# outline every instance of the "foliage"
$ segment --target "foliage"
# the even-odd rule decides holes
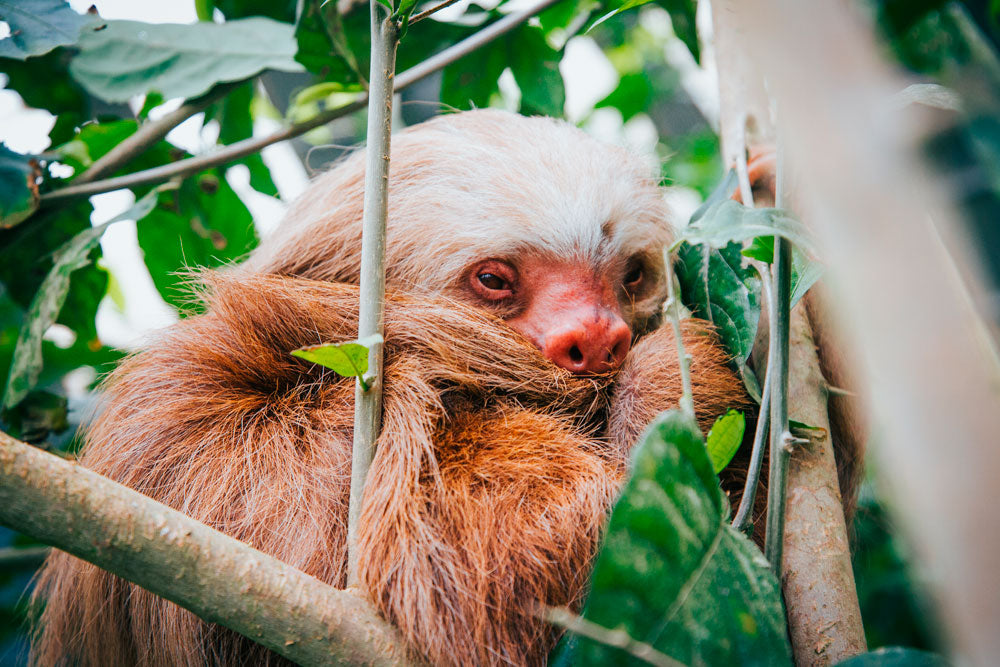
[[[369,370],[369,351],[372,346],[382,342],[382,337],[377,334],[356,340],[337,344],[328,344],[301,348],[291,352],[292,355],[334,370],[339,375],[345,377],[357,377],[364,391],[369,390],[364,376]]]
[[[582,616],[606,628],[626,630],[630,635],[683,664],[792,664],[779,584],[757,547],[729,524],[729,509],[695,421],[676,409],[663,414],[647,430],[633,456],[632,475],[612,513],[605,540],[592,575],[592,588]],[[565,642],[559,664],[611,665],[629,663],[629,656],[618,649],[581,637],[574,637]]]
[[[101,263],[100,227],[91,227],[92,205],[85,200],[39,208],[40,198],[72,183],[97,160],[130,137],[170,98],[196,98],[229,83],[223,97],[207,107],[199,122],[219,131],[203,133],[205,153],[251,137],[266,108],[287,108],[287,101],[264,91],[262,77],[303,93],[294,113],[309,113],[365,88],[370,55],[366,4],[307,1],[217,0],[212,4],[225,21],[176,26],[105,20],[76,13],[64,0],[0,0],[0,20],[7,21],[13,35],[0,41],[0,71],[27,106],[55,115],[50,148],[39,156],[21,155],[0,145],[0,383],[7,388],[0,427],[45,446],[65,448],[80,417],[69,408],[90,397],[70,396],[66,379],[83,366],[103,373],[125,352],[105,346],[95,321],[115,282]],[[788,653],[778,630],[774,583],[763,573],[736,579],[727,597],[720,592],[736,563],[760,571],[759,555],[727,528],[712,532],[727,516],[713,475],[738,446],[736,417],[725,416],[709,436],[710,464],[699,435],[672,416],[637,454],[637,474],[616,510],[586,616],[611,628],[623,624],[636,636],[683,660],[750,660],[766,651],[782,660]],[[722,176],[717,136],[689,98],[678,73],[664,57],[669,36],[639,16],[669,16],[672,31],[700,59],[692,0],[562,0],[528,23],[449,66],[420,101],[459,109],[495,105],[556,116],[565,114],[566,89],[560,68],[569,38],[580,35],[598,45],[618,76],[616,85],[579,120],[585,126],[603,113],[615,116],[627,128],[646,123],[654,128],[664,183],[683,185],[706,197]],[[712,320],[751,390],[756,382],[746,363],[760,320],[761,282],[749,260],[772,261],[774,232],[796,241],[793,299],[801,297],[822,271],[801,228],[777,211],[754,213],[727,201],[724,187],[685,235],[677,253],[677,274],[685,303],[695,314]],[[959,170],[972,164],[983,171],[982,188],[970,194],[969,206],[993,206],[1000,181],[1000,127],[990,103],[976,96],[987,70],[970,44],[970,26],[995,45],[996,13],[936,2],[870,1],[894,52],[907,67],[961,89],[966,110],[961,123],[930,151]],[[114,220],[135,220],[144,263],[161,298],[182,315],[191,311],[190,267],[216,267],[239,259],[256,245],[257,235],[249,209],[228,182],[229,164],[205,169],[158,193],[148,186],[132,189],[138,204]],[[878,611],[910,594],[898,552],[886,557],[887,533],[868,530],[864,512],[859,516],[858,582],[872,645],[898,643],[927,648],[927,630],[911,608],[903,625],[882,625]],[[399,71],[414,66],[509,12],[512,1],[504,0],[491,10],[472,4],[457,21],[425,20],[409,26],[397,57]],[[190,156],[167,138],[116,169],[117,175],[163,166]],[[716,538],[719,544],[681,606],[664,609],[692,574],[690,554]],[[274,197],[278,191],[268,166],[257,153],[240,158],[256,191]],[[0,570],[0,580],[14,583],[0,595],[0,618],[21,618],[14,606],[26,578]],[[612,649],[583,640],[564,649],[579,658],[622,657]],[[382,1],[403,21],[424,4]],[[664,512],[671,499],[699,504],[689,517]],[[1000,235],[983,229],[985,252],[1000,259]],[[500,80],[508,71],[519,91],[516,102],[501,91]],[[641,569],[665,558],[686,564],[687,569]],[[68,331],[69,343],[49,341],[53,322]],[[363,136],[363,116],[353,119],[353,144]],[[706,507],[714,524],[690,523]],[[692,617],[712,624],[708,639]],[[360,353],[353,364],[362,375],[367,357]],[[708,617],[691,615],[698,604],[709,610]],[[763,597],[745,595],[760,585]],[[696,494],[680,500],[682,488]],[[865,588],[884,579],[885,588]]]

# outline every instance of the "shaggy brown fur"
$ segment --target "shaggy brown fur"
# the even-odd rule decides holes
[[[538,663],[552,645],[552,631],[528,613],[536,600],[557,606],[580,600],[604,520],[623,474],[625,456],[640,425],[618,416],[609,439],[595,434],[605,380],[576,377],[550,363],[516,333],[485,312],[450,302],[394,295],[388,305],[384,426],[363,507],[361,581],[379,607],[434,664]],[[264,276],[248,280],[212,276],[208,313],[177,324],[121,366],[106,383],[107,407],[93,426],[81,463],[337,586],[344,585],[346,505],[349,487],[352,383],[284,353],[296,347],[354,336],[357,289],[348,285]],[[54,554],[40,578],[39,594],[49,599],[33,658],[36,664],[131,665],[263,664],[277,660],[264,649],[231,633],[208,626],[189,613],[99,569],[64,554]],[[703,425],[726,408],[746,402],[742,388],[703,328],[691,323],[685,338],[698,359],[696,398]],[[614,399],[641,420],[676,402],[680,384],[672,338],[655,334],[663,405],[624,406],[637,400],[631,387]],[[638,373],[652,354],[645,344],[629,367]]]
[[[657,412],[675,406],[681,390],[673,336],[659,329],[638,342],[618,376],[578,377],[556,366],[495,315],[472,305],[463,287],[475,262],[497,257],[516,267],[527,253],[585,263],[596,278],[620,287],[630,261],[642,260],[645,289],[616,292],[621,315],[635,335],[653,327],[663,298],[662,253],[671,234],[654,175],[622,150],[602,145],[566,124],[482,110],[433,121],[394,136],[390,200],[383,426],[361,511],[359,571],[362,588],[413,645],[435,664],[539,664],[553,644],[554,632],[531,613],[542,603],[574,606],[582,597],[591,560],[637,435]],[[294,348],[355,337],[358,293],[357,280],[364,161],[356,155],[318,179],[280,228],[240,267],[206,277],[206,312],[167,329],[121,366],[105,383],[106,406],[90,429],[81,463],[338,587],[345,582],[345,533],[352,434],[353,383],[289,355]],[[56,552],[41,573],[37,596],[48,600],[31,656],[37,665],[137,665],[274,664],[283,662],[266,650],[86,563]],[[694,359],[696,413],[704,429],[725,409],[747,405],[746,393],[705,324],[685,324],[685,342]],[[723,476],[728,491],[742,484],[740,471]]]

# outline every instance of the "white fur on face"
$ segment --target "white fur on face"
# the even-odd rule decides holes
[[[620,270],[630,256],[644,254],[653,274],[662,271],[660,248],[669,241],[670,227],[662,195],[644,161],[622,149],[599,142],[565,122],[544,118],[529,118],[491,109],[444,116],[403,131],[392,138],[387,254],[388,284],[444,292],[451,290],[472,264],[493,257],[515,263],[524,252],[540,252],[554,257],[587,261],[598,272]],[[247,265],[257,270],[286,272],[324,279],[349,279],[357,273],[363,191],[363,154],[357,153],[316,180],[273,235],[253,255]]]

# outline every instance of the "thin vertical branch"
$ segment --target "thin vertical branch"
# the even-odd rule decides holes
[[[789,458],[788,441],[788,375],[791,275],[791,244],[781,237],[775,237],[774,246],[775,259],[772,269],[772,299],[770,304],[769,355],[767,378],[771,386],[770,409],[770,455],[768,487],[768,507],[765,540],[765,554],[775,574],[781,580],[785,509],[787,497],[786,486]]]
[[[385,248],[393,91],[398,33],[398,25],[377,0],[370,0],[371,32],[370,104],[368,117],[365,191],[360,282],[359,338],[383,334],[385,279]],[[370,386],[366,392],[359,381],[356,387],[352,471],[348,526],[348,586],[357,584],[357,531],[365,483],[374,453],[381,417],[383,344],[375,343],[369,351]]]
[[[663,253],[665,277],[667,284],[668,297],[663,307],[665,313],[671,322],[675,338],[682,383],[682,395],[679,400],[679,407],[689,418],[694,419],[693,393],[690,372],[690,356],[685,352],[680,326],[680,320],[679,301],[675,294],[673,267],[669,250],[664,248]]]

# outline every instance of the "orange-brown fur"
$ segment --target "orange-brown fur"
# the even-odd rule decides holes
[[[464,303],[457,276],[468,263],[494,251],[512,259],[527,246],[594,258],[596,272],[621,270],[625,256],[643,255],[652,287],[622,304],[622,313],[636,334],[654,326],[662,295],[662,246],[670,234],[655,182],[620,150],[604,147],[564,124],[478,111],[426,124],[393,138],[383,425],[365,494],[360,525],[360,584],[379,609],[434,664],[539,664],[553,644],[554,632],[534,615],[539,603],[574,606],[585,593],[587,573],[636,436],[657,412],[675,406],[681,391],[676,352],[670,330],[655,330],[637,343],[618,376],[576,377],[545,359],[534,346],[491,313]],[[162,332],[112,374],[104,385],[105,407],[89,429],[81,463],[339,587],[345,584],[345,533],[352,431],[353,382],[289,355],[294,348],[355,337],[358,293],[357,281],[362,162],[354,156],[321,178],[280,229],[242,267],[204,276],[206,311]],[[37,596],[47,601],[31,656],[37,665],[128,665],[278,664],[282,661],[262,648],[82,561],[57,552],[40,575]],[[692,356],[696,412],[703,429],[727,408],[747,406],[746,393],[706,324],[686,323],[685,342]],[[724,488],[738,494],[741,472],[724,474]]]
[[[384,614],[434,663],[538,663],[552,644],[553,632],[529,613],[534,601],[572,605],[580,599],[605,517],[622,477],[631,437],[615,431],[606,438],[595,432],[608,380],[576,377],[550,363],[516,333],[485,312],[448,301],[394,295],[388,303],[384,424],[362,513],[360,580]],[[92,427],[80,462],[339,587],[345,583],[344,531],[349,480],[352,384],[283,352],[300,346],[354,336],[357,290],[347,285],[270,276],[250,280],[211,276],[208,313],[173,326],[122,365],[106,383],[107,407]],[[236,635],[207,626],[187,612],[80,560],[56,553],[41,576],[38,591],[49,600],[34,656],[36,664],[58,664],[69,656],[82,665],[180,665],[265,663],[276,657]],[[699,382],[695,393],[702,422],[744,399],[741,387],[702,328],[689,324],[688,343],[695,352],[710,346],[694,367],[712,382]],[[661,399],[675,402],[680,390],[672,339],[661,337],[656,356],[640,347],[634,367],[662,362]],[[638,418],[659,410],[647,403]]]

